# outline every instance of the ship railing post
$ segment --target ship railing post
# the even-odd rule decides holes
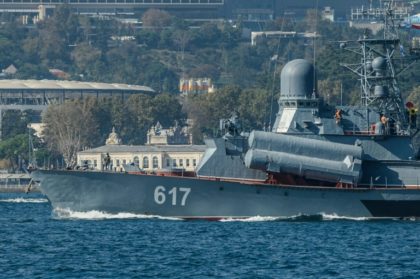
[[[373,186],[373,179],[371,175],[370,180],[370,187],[372,190]]]
[[[387,177],[385,177],[385,187],[388,188],[387,181]]]

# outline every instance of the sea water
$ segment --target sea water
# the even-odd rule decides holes
[[[67,210],[53,211],[45,196],[34,194],[0,194],[0,278],[420,278],[420,220],[378,220],[356,219],[334,216],[300,216],[284,219],[257,216],[243,220],[201,221],[187,221],[156,216],[145,216],[122,212],[112,215],[101,212],[72,212]]]

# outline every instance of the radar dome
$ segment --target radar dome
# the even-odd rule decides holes
[[[377,58],[373,59],[372,64],[373,69],[376,73],[378,75],[382,75],[386,69],[386,60],[382,57],[375,57]]]
[[[286,64],[282,70],[281,75],[281,98],[285,99],[292,98],[290,99],[310,98],[313,92],[314,86],[314,68],[312,64],[306,60],[302,59],[297,59],[291,61]]]

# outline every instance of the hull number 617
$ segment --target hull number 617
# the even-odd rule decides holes
[[[178,187],[174,187],[172,188],[167,192],[166,188],[160,185],[155,188],[154,195],[154,201],[158,204],[163,204],[167,201],[167,197],[169,201],[170,200],[172,205],[174,206],[178,205],[185,206],[188,196],[191,192],[191,188]]]

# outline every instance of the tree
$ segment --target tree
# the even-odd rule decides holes
[[[172,37],[175,44],[177,45],[178,49],[181,53],[181,59],[184,60],[184,53],[187,46],[191,39],[191,35],[188,31],[182,30],[176,30],[178,31],[174,32]]]
[[[215,80],[219,77],[220,73],[220,71],[216,66],[209,64],[200,64],[202,65],[198,65],[194,68],[190,70],[189,75],[190,77],[199,78],[209,77],[210,78],[213,80]]]
[[[132,120],[131,124],[132,133],[136,135],[130,138],[131,143],[144,143],[146,138],[146,134],[148,130],[154,121],[153,112],[152,98],[147,95],[131,95],[126,105],[126,110],[128,114]]]
[[[43,132],[43,136],[45,139],[49,150],[54,151],[62,155],[65,161],[67,167],[74,167],[76,164],[77,154],[83,147],[90,146],[92,134],[97,133],[97,125],[93,120],[90,110],[82,103],[74,102],[68,102],[58,105],[50,105],[43,116],[43,123],[45,124],[45,128]]]
[[[164,127],[168,127],[173,125],[175,120],[179,121],[185,118],[185,116],[182,111],[182,107],[176,96],[168,94],[159,94],[152,99],[152,113],[154,121],[155,122],[159,121]]]
[[[2,139],[6,139],[14,137],[20,134],[25,134],[28,128],[27,127],[28,123],[30,123],[32,118],[33,118],[34,112],[32,111],[7,110],[1,113],[3,114],[2,118]]]
[[[92,46],[87,43],[82,43],[78,45],[77,45],[73,51],[72,50],[71,57],[72,59],[81,73],[86,73],[89,75],[92,71],[91,69],[95,62],[101,58],[101,51],[98,49]]]
[[[240,118],[242,122],[243,129],[247,130],[260,129],[264,129],[269,123],[270,112],[272,112],[273,116],[278,112],[274,110],[278,108],[270,103],[270,96],[266,90],[258,89],[246,89],[241,92],[239,99],[239,103],[238,110]],[[272,116],[271,121],[271,125],[273,125],[275,119]],[[269,109],[271,105],[273,105],[273,112]],[[277,104],[277,100],[273,98],[273,102]]]
[[[184,30],[176,30],[178,31],[174,32],[172,37],[174,42],[177,46],[181,56],[180,57],[180,67],[182,70],[182,75],[186,74],[185,73],[185,68],[184,61],[185,55],[185,50],[188,44],[191,39],[191,36],[189,32]]]
[[[170,25],[171,23],[172,18],[170,14],[164,11],[157,9],[150,9],[144,13],[142,17],[143,26],[145,27],[152,28],[157,30],[161,30],[161,29]]]
[[[28,156],[28,134],[20,134],[8,139],[0,141],[0,158],[9,160],[13,172],[16,168],[20,160],[18,159],[23,159],[27,160]]]

